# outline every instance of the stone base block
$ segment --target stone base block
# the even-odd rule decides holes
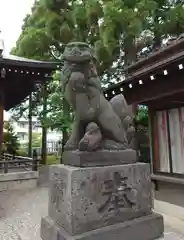
[[[76,235],[118,223],[149,215],[153,212],[151,210],[152,206],[151,187],[149,164],[137,163],[135,164],[119,165],[113,166],[95,167],[83,168],[61,165],[52,166],[51,171],[51,179],[49,193],[49,204],[48,213],[50,218],[61,226],[71,235]]]
[[[39,169],[38,184],[38,185],[43,187],[47,187],[49,186],[50,176],[50,166],[41,166]]]
[[[80,167],[85,167],[104,166],[108,166],[126,164],[131,164],[136,162],[136,151],[131,149],[126,149],[128,150],[118,150],[120,151],[114,150],[103,150],[95,152],[69,151],[65,151],[62,158],[63,160],[63,164],[68,165],[70,165]]]
[[[164,229],[163,222],[163,217],[160,215],[153,213],[153,214],[132,220],[105,227],[74,236],[69,235],[65,230],[56,224],[48,217],[42,219],[41,228],[41,236],[43,240],[153,240],[162,237]]]

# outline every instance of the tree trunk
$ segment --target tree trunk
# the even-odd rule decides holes
[[[161,34],[159,29],[155,28],[154,31],[154,35],[153,50],[154,50],[156,51],[158,48],[159,50],[162,44]],[[155,24],[159,26],[159,19],[160,15],[157,9],[156,11],[154,20]]]
[[[28,122],[29,126],[27,127],[29,128],[28,131],[29,138],[28,143],[28,156],[31,157],[32,157],[32,92],[29,97],[29,107]]]
[[[42,129],[42,141],[41,158],[41,164],[46,165],[47,163],[47,127],[45,126],[45,122],[47,115],[47,83],[44,83],[42,90],[43,102],[43,112]]]
[[[46,165],[47,163],[47,131],[46,127],[42,126],[42,142],[41,157],[41,163],[42,165]]]
[[[124,42],[124,50],[125,54],[124,59],[125,68],[136,62],[137,55],[136,48],[134,44],[134,39],[132,38],[130,39],[126,39]],[[136,135],[137,137],[137,133],[136,131],[135,133],[134,149],[136,150],[137,154],[137,159],[139,155],[138,142]],[[137,109],[137,105],[135,104],[131,106],[133,107],[132,108],[134,116],[136,116]],[[125,78],[127,78],[129,75],[128,70],[125,74]],[[135,132],[136,130],[135,121],[134,122]]]

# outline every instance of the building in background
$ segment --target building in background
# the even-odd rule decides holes
[[[29,124],[28,120],[24,118],[20,118],[17,122],[15,120],[13,123],[14,128],[15,132],[19,138],[20,144],[25,144],[28,142]],[[52,131],[48,129],[47,136],[47,148],[52,148],[57,142],[62,140],[62,132],[54,131]],[[33,117],[32,120],[32,132],[35,133],[40,133],[40,136],[42,133],[42,129],[39,123],[35,117]],[[8,112],[4,112],[4,122],[8,121],[10,120],[11,116]]]

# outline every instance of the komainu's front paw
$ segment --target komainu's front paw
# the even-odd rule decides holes
[[[87,151],[88,149],[89,144],[89,140],[86,139],[86,141],[84,138],[80,141],[79,146],[79,150],[82,151]]]

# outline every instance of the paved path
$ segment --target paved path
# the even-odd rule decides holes
[[[0,206],[4,208],[6,215],[4,218],[0,219],[0,240],[18,240],[17,233],[21,233],[25,234],[31,238],[29,239],[40,240],[40,226],[41,216],[47,215],[48,199],[47,188],[36,188],[28,191],[22,191],[0,192]]]
[[[40,240],[40,225],[41,217],[47,215],[48,201],[48,188],[34,188],[36,189],[6,192],[0,192],[0,206],[5,210],[6,216],[0,219],[0,240],[18,240],[18,236],[17,233],[21,233],[24,237],[28,236],[30,237],[23,239],[25,240],[29,239],[30,240]],[[165,228],[166,232],[172,232],[174,231],[182,235],[182,231],[184,227],[184,223],[178,220],[177,226],[173,225],[173,221],[176,221],[176,219],[169,218],[168,216],[165,216],[166,224]],[[174,238],[169,234],[170,237],[164,239],[173,240],[180,240],[178,239],[184,240],[184,234],[182,238]],[[172,225],[174,228],[169,227]]]

